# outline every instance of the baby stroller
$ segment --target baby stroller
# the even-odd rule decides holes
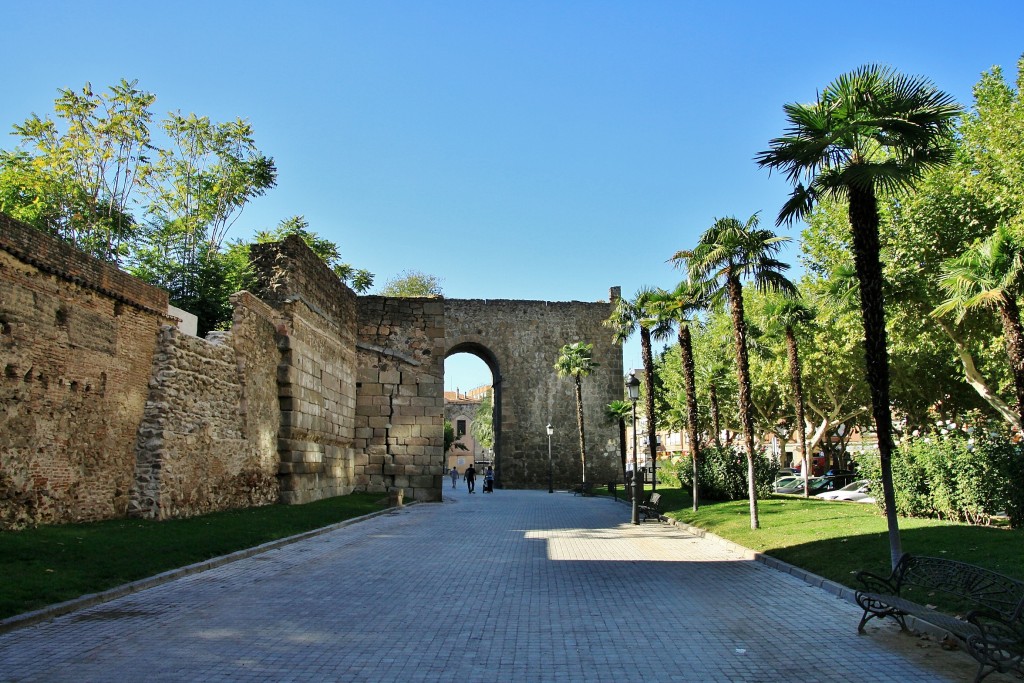
[[[493,479],[485,478],[483,486],[483,493],[493,493]]]

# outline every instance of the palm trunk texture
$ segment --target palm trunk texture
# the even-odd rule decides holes
[[[699,506],[699,487],[698,483],[699,459],[698,417],[696,397],[695,368],[692,347],[692,337],[688,325],[682,324],[679,329],[678,336],[681,353],[686,394],[687,416],[687,428],[690,447],[692,470],[692,508],[695,513]]]
[[[645,409],[647,425],[648,450],[651,464],[652,478],[652,491],[656,491],[656,454],[657,450],[654,399],[654,371],[650,332],[646,327],[640,327],[640,333],[642,360],[644,366],[645,380],[647,390],[645,398]]]
[[[1021,324],[1019,307],[1014,296],[1004,292],[999,308],[1004,334],[1007,352],[1010,362],[1018,405],[1017,408],[1024,425],[1024,335]]]
[[[728,292],[734,333],[735,349],[737,362],[738,400],[747,453],[748,473],[748,491],[751,529],[759,529],[759,524],[755,478],[753,416],[748,356],[746,342],[746,327],[744,317],[744,308],[741,283],[737,277],[731,275],[728,280]]]
[[[577,409],[577,417],[580,445],[582,472],[582,482],[586,483],[586,458],[585,443],[584,420],[582,390],[580,376],[575,376],[575,393]]]
[[[879,221],[876,199],[873,190],[850,188],[849,205],[849,219],[852,233],[855,267],[860,285],[862,317],[865,336],[865,353],[866,377],[870,390],[879,450],[884,503],[888,529],[892,567],[895,568],[902,554],[892,475],[891,462],[893,449],[891,412],[889,396],[889,374],[883,292],[883,276],[880,258]]]
[[[786,327],[786,336],[787,352],[791,384],[796,413],[797,431],[800,448],[804,486],[804,496],[809,498],[809,465],[807,453],[805,415],[802,388],[801,368],[799,358],[797,342],[792,327]]]

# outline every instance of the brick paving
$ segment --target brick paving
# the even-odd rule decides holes
[[[419,504],[0,636],[0,681],[364,681],[758,681],[958,681],[973,677],[973,659],[961,652],[948,653],[880,625],[857,637],[858,607],[819,588],[748,558],[734,547],[694,536],[681,528],[653,522],[630,526],[628,507],[604,498],[583,498],[564,493],[508,491],[468,495],[463,487],[445,490],[445,504]]]

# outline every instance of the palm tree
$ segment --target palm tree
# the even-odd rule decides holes
[[[993,308],[1000,317],[1013,378],[1020,417],[1024,425],[1024,335],[1017,298],[1021,293],[1024,276],[1024,253],[1007,225],[1001,223],[989,238],[976,244],[960,255],[944,262],[939,285],[948,298],[932,312],[938,317],[952,312],[957,312],[956,323],[960,322],[969,311],[978,308]]]
[[[618,426],[619,432],[621,466],[623,474],[623,482],[626,482],[627,453],[626,440],[626,420],[632,415],[632,403],[622,400],[616,400],[606,405],[604,413],[607,421]]]
[[[560,378],[570,376],[574,379],[578,429],[579,434],[582,471],[582,482],[586,483],[586,454],[582,386],[581,379],[589,375],[598,364],[592,360],[593,345],[579,342],[562,346],[554,368]]]
[[[842,75],[824,89],[813,104],[788,104],[783,107],[789,124],[785,136],[771,140],[770,148],[755,157],[760,166],[783,171],[796,188],[778,214],[777,226],[807,217],[823,196],[847,201],[854,259],[860,287],[861,310],[865,334],[865,363],[877,435],[892,565],[896,566],[902,553],[892,482],[891,457],[893,446],[880,246],[877,194],[910,189],[925,171],[948,163],[952,158],[951,136],[959,108],[951,97],[923,78],[906,76],[875,64]]]
[[[678,342],[680,347],[684,382],[686,393],[686,417],[692,468],[692,510],[697,511],[699,507],[698,472],[699,455],[698,412],[696,398],[695,366],[690,325],[697,323],[696,315],[709,306],[706,288],[684,280],[671,292],[660,292],[652,302],[656,316],[674,323],[678,326]]]
[[[744,224],[734,217],[718,219],[701,237],[695,249],[677,252],[671,260],[687,267],[691,281],[704,283],[712,299],[727,299],[732,321],[738,385],[740,417],[745,439],[748,464],[748,490],[752,530],[759,528],[754,461],[755,451],[746,323],[744,317],[742,279],[751,278],[757,289],[767,291],[795,292],[795,286],[781,274],[790,267],[775,258],[783,242],[789,241],[789,237],[780,237],[768,230],[758,228],[758,217],[755,213]]]
[[[814,311],[797,299],[785,297],[771,300],[766,304],[763,313],[766,332],[770,334],[781,332],[785,339],[793,402],[796,413],[797,432],[800,449],[805,498],[810,496],[809,483],[810,465],[807,450],[806,428],[802,380],[799,352],[795,331],[796,327],[806,324],[814,319]]]
[[[641,355],[644,372],[646,392],[644,399],[647,428],[647,438],[650,460],[652,464],[652,490],[656,489],[656,465],[657,447],[655,413],[654,368],[652,345],[652,340],[663,340],[671,333],[671,324],[657,319],[653,312],[654,303],[658,295],[658,290],[650,287],[642,287],[631,300],[620,298],[605,325],[613,329],[613,342],[620,344],[630,337],[635,332],[639,331],[641,347]]]

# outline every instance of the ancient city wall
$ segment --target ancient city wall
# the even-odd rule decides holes
[[[167,313],[167,295],[40,232],[0,216],[0,528],[137,515],[162,519],[275,502],[300,503],[362,490],[404,493],[417,501],[440,501],[445,467],[443,448],[444,356],[466,349],[483,357],[495,373],[496,462],[507,486],[538,486],[546,483],[546,422],[555,424],[554,474],[558,486],[574,485],[580,479],[571,381],[557,379],[552,368],[559,346],[576,341],[594,342],[598,370],[584,381],[590,480],[603,481],[615,478],[615,431],[600,420],[602,406],[621,393],[621,355],[601,323],[610,311],[610,303],[449,300],[430,298],[358,297],[297,237],[251,248],[255,287],[235,295],[233,329],[198,339],[180,331]]]
[[[166,317],[167,294],[130,277],[110,265],[88,257],[68,245],[0,214],[0,457],[0,527],[15,527],[30,523],[55,523],[123,516],[127,510],[134,479],[136,433],[147,400],[152,359],[160,326],[174,322]]]
[[[356,479],[356,454],[353,449],[356,403],[356,296],[297,236],[279,243],[252,246],[252,263],[259,283],[253,293],[274,308],[277,318],[277,344],[281,354],[277,374],[281,418],[278,442],[280,497],[282,503],[301,503],[353,492]]]
[[[583,341],[593,345],[593,358],[597,365],[592,374],[582,380],[582,387],[587,455],[587,479],[599,483],[622,480],[617,428],[603,420],[604,406],[623,395],[622,349],[613,343],[611,331],[603,325],[618,296],[618,288],[611,288],[608,302],[561,302],[449,299],[445,301],[446,355],[461,352],[474,353],[488,362],[494,375],[495,404],[499,419],[496,425],[496,465],[501,486],[534,488],[546,487],[549,470],[546,425],[550,422],[554,428],[551,469],[555,486],[564,488],[578,484],[583,476],[576,419],[574,384],[572,378],[559,378],[553,367],[562,345]]]
[[[277,437],[280,421],[276,378],[280,355],[275,342],[274,310],[245,291],[234,295],[234,319],[231,332],[214,332],[206,339],[191,337],[170,326],[162,327],[153,361],[153,376],[145,413],[138,431],[134,488],[129,509],[131,515],[161,519],[196,515],[218,510],[275,503],[279,500]]]
[[[443,300],[431,298],[392,298],[369,296],[358,298],[359,327],[358,354],[358,396],[356,408],[356,449],[360,454],[356,469],[357,482],[368,490],[404,489],[407,496],[420,501],[439,501],[445,468],[443,422],[444,400],[443,393],[445,309]]]

